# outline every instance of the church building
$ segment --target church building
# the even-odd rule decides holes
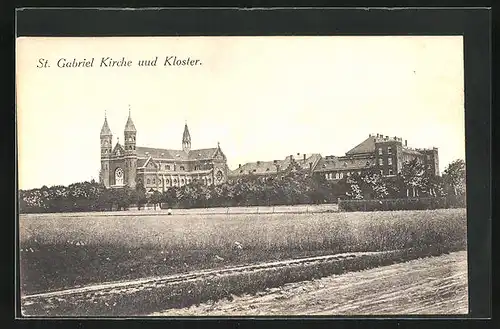
[[[113,148],[112,143],[112,133],[109,127],[106,116],[100,133],[101,149],[101,157],[100,182],[108,188],[118,188],[126,186],[135,188],[137,183],[142,183],[148,192],[157,191],[165,191],[171,187],[181,187],[196,180],[207,185],[221,184],[227,181],[228,169],[226,157],[222,151],[219,144],[215,148],[191,149],[191,138],[187,124],[185,124],[182,140],[182,149],[166,149],[136,146],[137,132],[129,111],[129,115],[124,130],[124,141],[123,146],[118,140]]]

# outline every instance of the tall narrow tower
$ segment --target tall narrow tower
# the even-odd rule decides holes
[[[125,141],[124,140],[125,156],[125,174],[124,180],[129,187],[135,188],[136,179],[137,161],[136,140],[136,136],[137,132],[131,117],[130,105],[129,107],[129,115],[125,127],[124,131],[124,135]]]
[[[189,152],[191,148],[191,139],[187,124],[186,122],[185,124],[182,141],[182,148],[184,152],[189,153]]]
[[[107,121],[107,117],[105,112],[105,119],[100,134],[101,164],[100,175],[99,179],[101,183],[105,185],[103,186],[110,187],[109,181],[110,159],[112,151],[112,134]]]

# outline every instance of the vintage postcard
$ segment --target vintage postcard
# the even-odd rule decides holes
[[[468,313],[467,241],[464,94],[464,39],[459,36],[410,36],[100,37],[18,37],[16,43],[16,76],[20,281],[22,314],[27,317],[122,316],[272,316],[443,315]]]

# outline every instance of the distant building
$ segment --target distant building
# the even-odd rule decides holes
[[[321,159],[314,170],[315,174],[324,176],[328,180],[338,180],[355,173],[360,173],[370,170],[377,170],[384,176],[394,176],[400,173],[402,167],[405,162],[416,159],[425,165],[426,170],[435,175],[439,175],[439,160],[437,148],[421,149],[413,149],[408,147],[406,139],[403,143],[402,138],[385,136],[380,134],[372,135],[370,133],[369,137],[349,151],[343,156],[327,156]]]
[[[251,162],[240,165],[236,169],[229,172],[229,178],[232,179],[249,175],[262,176],[270,176],[291,171],[304,171],[311,174],[321,158],[321,154],[302,154],[298,153],[295,155],[288,155],[284,160],[262,161]]]
[[[107,187],[122,187],[127,185],[135,189],[136,183],[142,183],[148,192],[156,190],[164,191],[173,186],[181,187],[197,179],[205,185],[221,184],[227,180],[228,170],[226,157],[222,151],[219,144],[215,148],[197,149],[191,150],[191,138],[187,124],[185,124],[182,140],[182,149],[164,149],[136,146],[136,138],[137,132],[129,112],[129,116],[124,129],[124,145],[118,141],[112,148],[112,134],[106,116],[100,133],[101,147],[101,159],[100,182]]]

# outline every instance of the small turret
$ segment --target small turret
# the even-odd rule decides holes
[[[182,149],[185,151],[183,152],[189,153],[189,152],[191,148],[191,139],[187,123],[185,123],[185,124],[182,141]]]
[[[109,172],[110,158],[112,151],[112,134],[107,121],[107,117],[105,112],[105,118],[104,123],[101,129],[100,135],[101,155],[101,167],[99,181],[107,187],[109,187]]]
[[[125,126],[124,133],[125,140],[124,142],[125,152],[130,154],[131,153],[136,153],[136,136],[137,132],[131,117],[131,113],[130,106],[129,107],[129,115]]]
[[[101,157],[105,156],[106,157],[110,155],[111,154],[112,144],[112,133],[108,125],[106,113],[105,114],[105,119],[100,133],[101,149]]]

